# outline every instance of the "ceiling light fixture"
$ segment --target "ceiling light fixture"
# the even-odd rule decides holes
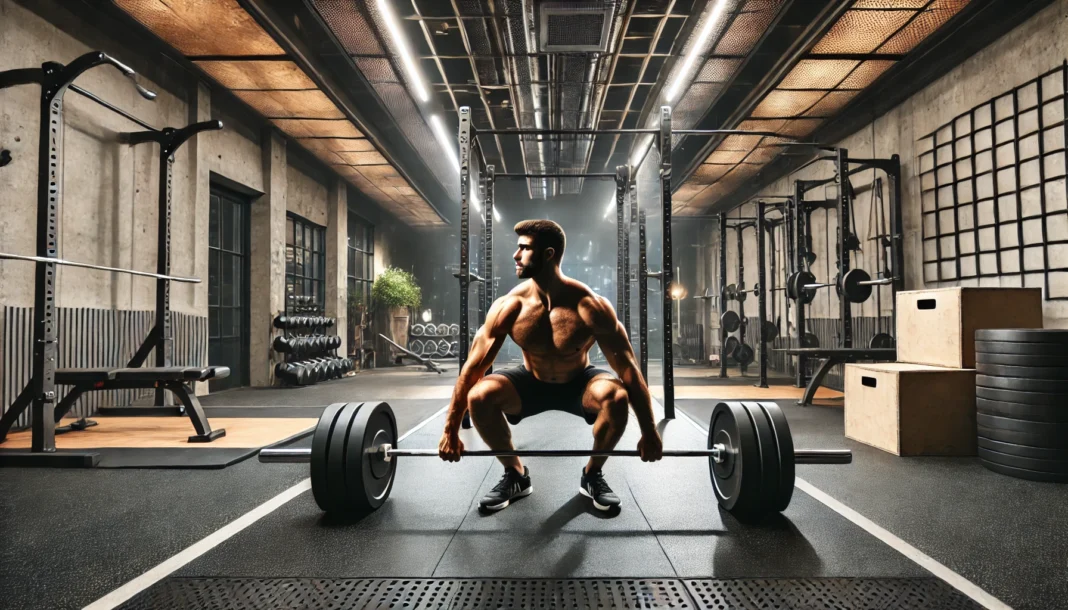
[[[378,0],[377,4],[382,15],[390,35],[400,55],[411,85],[420,101],[424,103],[429,102],[429,95],[408,46],[405,38],[391,6],[390,0]]]
[[[435,114],[430,117],[430,123],[432,129],[449,156],[449,158],[454,167],[459,171],[459,161],[457,156],[456,147],[444,128],[443,122],[439,116]]]
[[[607,219],[612,212],[616,210],[617,204],[615,200],[612,200],[609,204],[605,211],[603,218]]]
[[[691,45],[682,65],[678,71],[674,81],[669,87],[665,95],[665,100],[669,103],[674,101],[680,92],[683,82],[691,72],[698,55],[702,53],[714,28],[720,20],[726,8],[726,0],[716,0],[716,1],[698,35]]]

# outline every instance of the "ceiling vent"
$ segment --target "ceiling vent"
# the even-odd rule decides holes
[[[539,51],[544,52],[606,52],[616,3],[612,2],[543,2],[538,5],[539,17]]]

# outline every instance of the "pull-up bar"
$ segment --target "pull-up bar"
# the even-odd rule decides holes
[[[525,179],[553,179],[576,178],[607,179],[616,179],[618,174],[612,173],[590,173],[574,174],[552,173],[537,174],[533,173],[497,173],[494,178]]]

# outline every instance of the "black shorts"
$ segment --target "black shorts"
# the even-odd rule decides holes
[[[550,383],[538,380],[524,365],[495,371],[490,375],[500,375],[509,380],[515,388],[521,399],[521,410],[517,415],[506,414],[507,419],[513,426],[523,419],[546,411],[557,410],[573,414],[583,418],[590,426],[596,421],[597,412],[587,412],[582,405],[582,399],[589,382],[598,375],[607,374],[612,375],[610,371],[599,369],[591,365],[587,367],[573,379],[564,383]]]

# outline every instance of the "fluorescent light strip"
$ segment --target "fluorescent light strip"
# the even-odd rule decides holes
[[[430,124],[432,129],[447,153],[453,166],[459,171],[460,166],[455,147],[454,142],[449,136],[445,130],[441,119],[437,114],[430,116]]]
[[[668,102],[673,102],[678,95],[684,81],[690,73],[698,55],[702,53],[715,25],[720,21],[726,6],[726,0],[717,0],[696,39],[690,48],[676,76],[675,80],[668,89],[664,99]]]
[[[492,211],[495,222],[501,222],[501,218],[495,206]]]
[[[395,16],[389,0],[378,0],[377,3],[392,39],[399,52],[410,82],[420,102],[426,103],[429,99],[429,95],[410,51],[403,33]]]

